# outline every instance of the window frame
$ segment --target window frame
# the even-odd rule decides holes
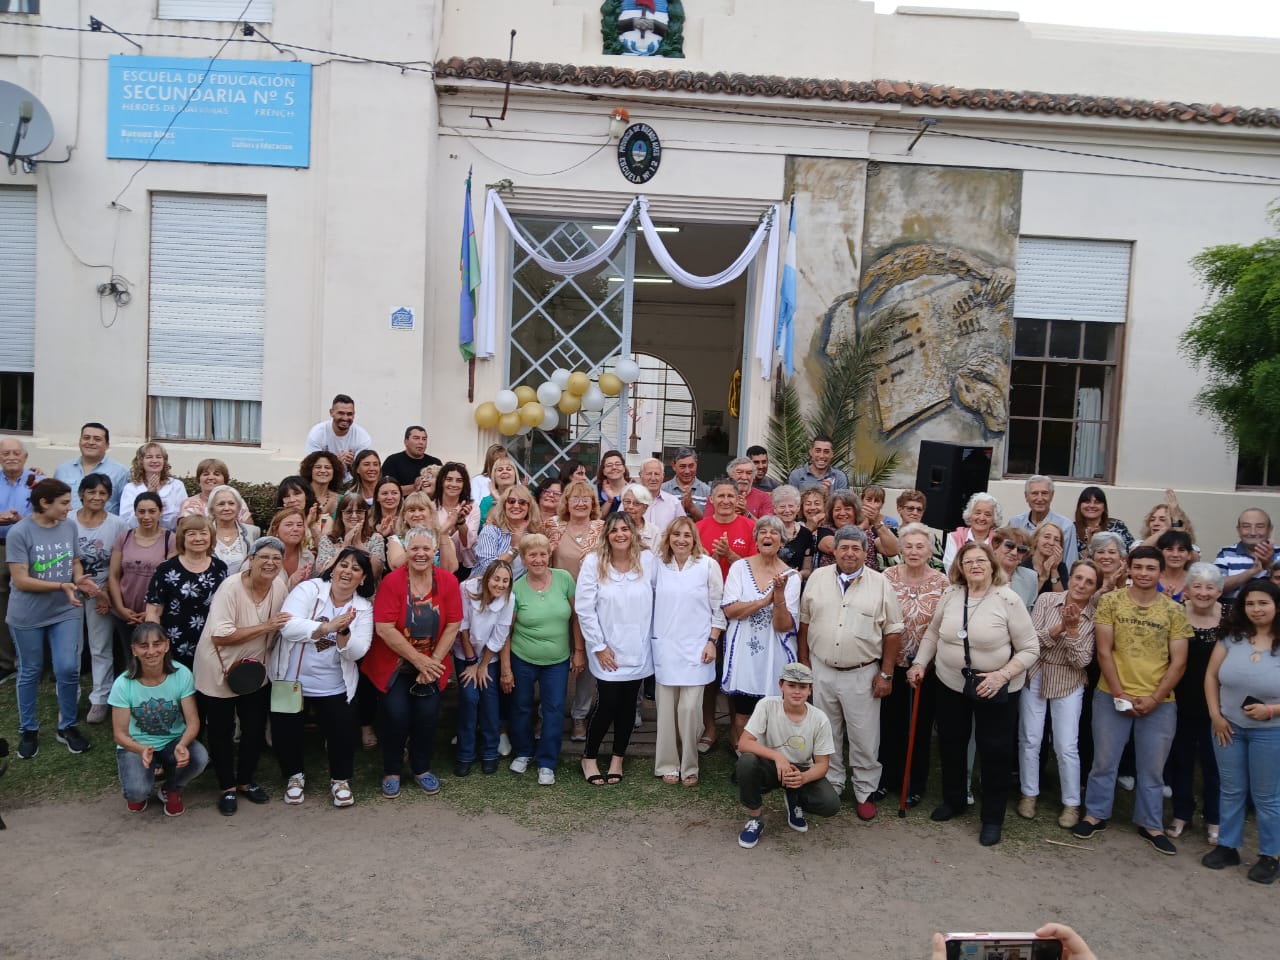
[[[1127,323],[1103,323],[1114,330],[1110,360],[1090,360],[1080,356],[1073,358],[1058,358],[1049,355],[1053,323],[1081,324],[1082,345],[1085,325],[1103,321],[1017,317],[1015,305],[1014,327],[1010,344],[1008,412],[1004,440],[1004,479],[1021,479],[1040,474],[1049,476],[1056,481],[1106,485],[1114,483],[1119,433],[1119,405],[1123,383],[1123,363]],[[1053,364],[1069,366],[1076,370],[1076,390],[1078,394],[1080,367],[1095,367],[1112,370],[1108,418],[1095,421],[1104,425],[1103,475],[1099,477],[1082,477],[1071,475],[1045,473],[1040,464],[1040,443],[1044,423],[1071,423],[1073,440],[1078,426],[1082,421],[1078,418],[1045,417],[1043,413],[1045,392],[1044,369]],[[1013,367],[1019,360],[1039,364],[1042,371],[1040,390],[1040,411],[1035,417],[1015,416],[1012,411]],[[1036,470],[1029,473],[1009,471],[1009,462],[1014,421],[1037,423]],[[1045,345],[1040,357],[1024,355],[1017,352],[1017,324],[1022,321],[1046,323]]]
[[[257,449],[261,449],[261,438],[257,441],[219,440],[213,437],[213,401],[223,398],[210,398],[158,396],[147,394],[147,416],[148,436],[172,444],[192,444]],[[199,402],[205,405],[206,438],[175,437],[158,432],[158,418],[156,414],[156,400],[176,400],[180,401],[179,420],[184,423],[188,403],[194,401]],[[241,416],[239,404],[248,403],[257,403],[261,419],[263,401],[235,400],[237,423]]]

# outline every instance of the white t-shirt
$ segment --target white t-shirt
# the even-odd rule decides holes
[[[829,718],[819,709],[806,703],[806,715],[799,723],[786,716],[783,699],[779,696],[765,698],[758,702],[745,728],[763,745],[772,750],[780,750],[794,765],[811,766],[816,756],[828,756],[835,753],[834,744]]]
[[[357,424],[352,423],[345,435],[339,436],[333,431],[332,419],[327,419],[313,426],[307,435],[306,452],[328,451],[335,454],[339,454],[350,451],[353,455],[364,449],[374,449],[371,435]],[[348,470],[345,480],[350,481],[351,475]]]

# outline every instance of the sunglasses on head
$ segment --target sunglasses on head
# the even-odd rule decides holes
[[[1015,549],[1018,554],[1024,555],[1029,553],[1030,549],[1028,546],[1016,543],[1015,541],[1006,539],[1002,541],[1000,545],[1006,549]]]

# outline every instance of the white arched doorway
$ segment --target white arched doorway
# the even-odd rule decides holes
[[[623,452],[631,464],[656,455],[665,461],[670,451],[680,447],[693,445],[696,425],[696,406],[689,382],[678,369],[661,358],[648,353],[637,352],[632,355],[641,370],[639,379],[632,384],[627,404],[606,411],[600,421],[588,414],[577,414],[571,419],[574,437],[594,437],[592,444],[601,442],[598,438],[625,437]],[[620,429],[618,417],[626,417]]]

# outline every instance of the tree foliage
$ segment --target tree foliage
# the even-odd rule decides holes
[[[889,330],[883,324],[872,324],[862,330],[859,337],[842,339],[815,386],[816,400],[814,408],[807,415],[802,411],[798,392],[793,383],[784,381],[780,385],[776,407],[769,424],[768,445],[771,464],[783,480],[791,470],[807,462],[810,442],[813,436],[823,434],[832,437],[835,464],[849,474],[851,484],[855,486],[884,482],[897,466],[899,456],[895,451],[866,463],[858,462],[855,443],[862,409],[874,386],[879,357],[888,344]]]
[[[1213,419],[1242,455],[1257,459],[1280,450],[1280,236],[1272,236],[1247,246],[1232,244],[1210,247],[1190,261],[1209,292],[1206,305],[1180,337],[1181,350],[1196,366],[1205,369],[1209,380],[1195,397],[1196,408]],[[1280,206],[1273,206],[1268,217],[1280,228]]]

